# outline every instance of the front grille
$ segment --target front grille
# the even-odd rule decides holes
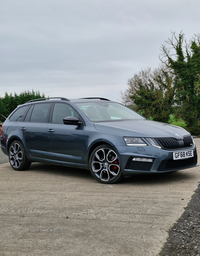
[[[156,141],[162,148],[171,149],[179,148],[179,143],[177,139],[173,138],[157,138],[155,139]]]
[[[196,155],[192,158],[190,158],[182,160],[163,160],[160,165],[158,169],[158,171],[164,171],[176,169],[185,167],[190,166],[196,165],[197,163],[197,155]]]
[[[167,149],[174,149],[187,147],[191,147],[193,145],[193,141],[191,136],[187,136],[182,139],[170,138],[171,137],[165,138],[155,138],[156,142],[162,147],[160,148]]]

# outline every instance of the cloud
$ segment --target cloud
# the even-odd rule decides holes
[[[6,92],[14,92],[19,93],[25,90],[38,90],[46,95],[53,96],[59,93],[68,97],[77,97],[98,95],[116,100],[120,98],[120,92],[126,89],[127,80],[143,68],[149,67],[156,68],[159,64],[160,47],[171,35],[172,30],[178,34],[181,30],[185,33],[187,40],[199,32],[199,10],[200,4],[199,0],[190,0],[164,1],[154,0],[150,1],[118,0],[70,0],[32,0],[28,1],[22,0],[2,0],[0,12],[0,83],[1,88],[0,97]]]

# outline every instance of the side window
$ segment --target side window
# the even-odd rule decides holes
[[[29,122],[30,121],[30,117],[34,106],[33,104],[28,111],[25,117],[24,122]]]
[[[68,116],[73,116],[78,118],[79,115],[78,114],[74,109],[67,104],[63,103],[55,103],[54,109],[53,110],[52,119],[52,123],[61,124],[63,124],[63,118],[67,117]]]
[[[28,106],[23,106],[25,107],[21,107],[14,112],[10,118],[10,121],[21,121],[23,116],[24,115],[26,110],[27,110]]]
[[[30,117],[30,122],[32,122],[43,123],[47,121],[47,118],[48,114],[51,104],[49,103],[42,103],[38,104],[35,104],[34,108],[32,112],[31,119]]]

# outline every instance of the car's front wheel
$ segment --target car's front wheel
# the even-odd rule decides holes
[[[19,141],[16,140],[12,142],[9,148],[9,160],[11,167],[15,170],[24,170],[28,169],[31,163],[26,157],[25,152],[23,146]]]
[[[89,160],[90,170],[93,177],[100,182],[103,183],[107,184],[119,182],[122,178],[123,177],[120,166],[120,160],[118,155],[115,151],[111,146],[104,144],[106,145],[101,145],[94,149],[91,155]]]

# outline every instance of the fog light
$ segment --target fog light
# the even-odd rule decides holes
[[[133,161],[142,162],[153,162],[153,159],[149,158],[143,158],[135,157],[131,160]]]

